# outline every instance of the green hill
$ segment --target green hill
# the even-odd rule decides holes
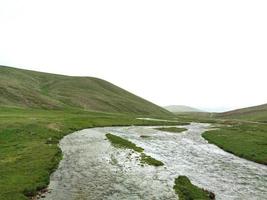
[[[267,104],[263,104],[263,105],[256,106],[240,109],[235,110],[217,114],[217,117],[223,118],[236,119],[252,121],[267,122]]]
[[[145,115],[166,116],[171,114],[171,113],[160,107],[120,88],[106,81],[97,78],[89,77],[77,77],[58,75],[38,72],[2,66],[0,66],[0,106],[20,107],[29,108],[58,109],[77,109],[115,113],[125,113]]]
[[[173,113],[178,113],[193,112],[202,112],[202,111],[192,107],[181,105],[171,105],[169,106],[165,106],[164,108],[169,111]]]

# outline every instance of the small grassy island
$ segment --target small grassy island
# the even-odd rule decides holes
[[[135,144],[127,140],[115,135],[109,133],[107,134],[106,135],[106,136],[111,143],[115,146],[118,147],[131,149],[137,152],[143,152],[144,149],[135,145]]]
[[[157,166],[163,166],[164,164],[164,163],[158,160],[154,159],[154,158],[143,153],[141,153],[141,163],[145,164],[145,163],[150,165]]]
[[[164,165],[164,163],[155,159],[150,156],[149,156],[144,153],[142,153],[145,150],[142,148],[137,146],[133,143],[125,139],[115,135],[109,133],[105,135],[111,143],[113,145],[116,147],[123,148],[131,149],[137,152],[141,153],[141,161],[142,164],[146,164],[156,166],[160,166]]]
[[[179,176],[179,177],[175,179],[175,183],[174,187],[173,187],[176,193],[177,194],[178,194],[180,200],[215,200],[215,196],[214,193],[208,191],[200,188],[192,184],[190,180],[185,176]]]
[[[186,128],[172,127],[164,127],[160,128],[156,128],[156,130],[165,131],[166,132],[179,133],[183,132],[187,130]]]

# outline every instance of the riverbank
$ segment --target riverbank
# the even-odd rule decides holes
[[[211,143],[216,145],[226,151],[242,158],[256,162],[262,164],[267,165],[267,124],[259,123],[239,122],[235,122],[230,125],[226,126],[226,125],[218,127],[217,129],[205,132],[202,136]]]

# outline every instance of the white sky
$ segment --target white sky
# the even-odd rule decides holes
[[[0,64],[16,67],[69,75],[93,76],[105,79],[153,102],[160,105],[181,104],[216,111],[267,103],[267,1],[227,0],[220,1],[214,0],[158,1],[134,0],[130,1],[124,0],[97,0],[93,1],[85,0],[0,0]]]

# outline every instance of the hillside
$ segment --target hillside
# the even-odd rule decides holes
[[[201,111],[195,108],[187,106],[181,105],[172,105],[164,107],[165,109],[173,113],[189,112],[201,112]]]
[[[267,122],[267,104],[263,104],[263,105],[256,106],[240,109],[230,111],[218,114],[217,113],[217,117],[225,118],[240,119],[245,120],[256,121]]]
[[[0,106],[5,106],[31,108],[56,109],[80,109],[94,111],[118,113],[125,113],[145,115],[153,115],[157,116],[162,115],[171,115],[171,113],[160,107],[120,88],[106,81],[97,78],[89,77],[77,77],[58,75],[38,72],[2,66],[0,66]]]

